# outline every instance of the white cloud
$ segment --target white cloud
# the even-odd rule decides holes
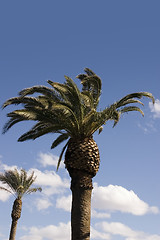
[[[137,231],[133,230],[129,227],[124,224],[123,224],[119,222],[109,222],[111,223],[105,222],[99,222],[101,223],[97,223],[96,226],[97,227],[102,231],[106,232],[108,234],[114,235],[118,235],[126,238],[124,239],[127,240],[160,240],[160,235],[150,235],[145,233],[141,231]]]
[[[29,231],[29,235],[26,235],[20,238],[20,240],[41,240],[45,239],[46,240],[51,240],[55,239],[62,240],[70,239],[70,222],[66,223],[68,224],[63,223],[59,223],[59,226],[51,225],[44,227],[31,227]]]
[[[44,167],[51,166],[57,167],[57,165],[59,157],[50,153],[41,153],[43,152],[39,153],[37,161]],[[64,165],[63,160],[60,165],[60,168],[64,168]]]
[[[152,113],[153,113],[153,117],[156,118],[160,118],[160,100],[158,99],[156,99],[155,102],[154,106],[151,101],[150,103],[149,101],[149,107]]]
[[[60,208],[66,211],[69,211],[70,213],[71,209],[71,202],[72,196],[70,195],[66,197],[64,196],[63,196],[59,198],[57,198],[56,205],[57,208]]]
[[[113,235],[117,235],[122,237],[126,240],[160,240],[160,235],[151,235],[141,231],[137,231],[132,229],[126,225],[122,223],[118,222],[99,222],[94,225],[94,226],[95,227],[91,226],[91,239],[101,240],[99,239],[111,240]],[[54,225],[50,225],[43,227],[37,227],[33,226],[28,229],[28,234],[21,237],[20,236],[20,240],[33,240],[31,239],[38,240],[50,240],[54,239],[63,240],[70,239],[71,226],[71,222],[65,223],[60,222],[58,226]]]
[[[3,190],[0,190],[0,201],[4,202],[8,200],[11,195],[11,194]],[[0,183],[0,187],[4,187],[4,185]]]
[[[100,232],[95,229],[91,226],[91,230],[90,228],[91,233],[90,236],[91,234],[91,239],[99,239],[97,240],[101,239],[110,240],[111,239],[110,234],[104,232]]]
[[[39,199],[36,199],[36,207],[38,210],[42,210],[46,209],[51,206],[53,205],[49,199],[47,198],[43,198]]]
[[[49,196],[54,194],[63,193],[67,187],[68,189],[70,185],[70,184],[68,179],[63,179],[54,171],[50,171],[46,170],[43,172],[37,169],[31,169],[27,172],[31,172],[34,171],[35,175],[36,176],[37,176],[35,183],[42,187],[42,190],[45,195]]]
[[[18,167],[15,165],[9,166],[5,164],[2,163],[2,161],[0,161],[0,170],[3,171],[14,170],[14,169]],[[1,157],[0,156],[0,158],[1,158]]]
[[[49,225],[44,227],[32,227],[28,229],[28,235],[23,235],[25,236],[20,237],[20,240],[45,240],[51,240],[55,239],[62,240],[71,239],[70,232],[71,234],[71,223],[69,222],[67,223],[59,223],[59,225],[57,226],[53,225]],[[98,231],[91,226],[91,239],[95,239],[97,240],[102,239],[109,240],[110,238],[110,234],[103,232]]]
[[[132,230],[132,229],[125,225],[119,222],[110,222],[112,223],[104,222],[100,222],[102,223],[97,223],[96,226],[100,226],[101,229],[106,232],[114,235],[120,235],[126,237],[137,237],[138,234],[140,234],[140,233],[136,233],[138,232]]]
[[[96,184],[94,185],[92,203],[94,209],[105,210],[115,211],[119,211],[127,213],[130,213],[134,215],[143,215],[150,212],[151,213],[158,213],[159,211],[157,207],[151,207],[146,203],[140,199],[139,198],[132,190],[128,191],[128,190],[120,186],[117,186],[109,185],[105,187],[99,186]]]
[[[95,210],[93,208],[91,214],[92,218],[100,218],[98,219],[105,218],[110,218],[111,216],[111,214],[107,213],[103,211],[104,212],[98,212]]]

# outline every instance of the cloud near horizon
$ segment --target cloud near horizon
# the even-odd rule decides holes
[[[142,200],[131,190],[130,191],[120,186],[115,185],[101,186],[94,182],[94,186],[92,198],[92,211],[93,217],[98,218],[109,218],[111,212],[119,211],[123,213],[127,213],[135,215],[140,216],[150,213],[155,214],[159,213],[158,207],[154,206],[150,206]],[[40,197],[36,198],[36,208],[39,210],[43,210],[53,206],[51,199],[52,196],[55,195],[55,207],[63,209],[65,211],[71,211],[71,196],[69,188],[70,184],[69,178],[62,178],[54,171],[49,171],[47,170],[41,171],[35,168],[31,168],[28,172],[30,174],[33,170],[37,178],[35,184],[42,187],[42,192]],[[0,198],[0,200],[5,202],[9,197],[9,195],[2,191]],[[0,162],[0,169],[6,170],[14,168],[12,166],[8,166]]]
[[[54,239],[63,240],[69,239],[71,238],[70,234],[71,230],[71,222],[65,223],[60,222],[58,226],[54,225],[50,225],[42,227],[34,227],[34,226],[27,229],[27,230],[29,233],[28,234],[21,237],[20,236],[20,240],[44,240],[42,239],[50,240]],[[96,230],[95,228],[91,226],[91,239],[100,240],[98,239],[103,239],[107,240],[111,239],[110,236],[110,234]]]
[[[160,240],[160,235],[154,235],[146,234],[145,232],[141,231],[137,231],[132,229],[126,225],[120,222],[100,222],[94,225],[98,228],[98,230],[111,235],[117,235],[125,238],[123,239],[126,240]]]
[[[97,223],[93,226],[91,226],[91,239],[100,240],[100,239],[111,240],[113,235],[114,236],[119,236],[124,238],[124,240],[160,240],[160,235],[154,235],[148,234],[142,231],[137,231],[132,229],[128,226],[120,222],[108,222],[102,221],[104,222],[99,222]],[[63,240],[70,239],[71,226],[70,228],[71,223],[70,222],[66,223],[60,222],[58,226],[54,225],[52,225],[37,227],[33,226],[26,229],[28,233],[20,237],[20,240],[33,240],[31,239],[38,240],[44,240],[42,239],[49,240],[56,239]]]

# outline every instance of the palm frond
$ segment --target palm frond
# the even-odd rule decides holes
[[[83,117],[83,109],[81,93],[74,81],[69,77],[67,76],[65,76],[66,82],[66,86],[67,86],[69,90],[68,92],[69,94],[68,93],[69,100],[74,108],[75,113],[80,123],[82,123]]]
[[[31,129],[32,130],[30,130],[22,135],[20,137],[18,140],[20,142],[25,141],[31,139],[35,140],[35,139],[48,133],[61,133],[61,132],[60,128],[61,129],[63,130],[63,126],[61,126],[58,124],[54,124],[42,122],[38,122],[38,123],[34,125]]]
[[[18,116],[17,115],[15,119],[15,117],[10,118],[10,120],[6,122],[4,126],[3,127],[2,134],[5,134],[11,127],[17,123],[26,120],[23,118]]]
[[[9,105],[13,104],[18,105],[18,104],[29,105],[34,106],[43,107],[42,103],[39,101],[38,102],[38,98],[32,97],[14,97],[16,98],[11,98],[6,101],[3,105],[2,107],[4,108],[8,106]]]
[[[12,191],[4,187],[0,186],[0,190],[3,190],[13,195],[14,195]]]
[[[67,100],[66,95],[67,89],[65,85],[66,84],[62,84],[55,82],[54,82],[50,80],[46,81],[57,91],[55,92],[59,92],[57,93],[62,97],[63,101],[66,100]]]
[[[121,113],[125,113],[131,111],[137,111],[141,113],[143,117],[144,115],[143,111],[139,108],[135,106],[128,106],[130,107],[125,107],[120,110],[119,112]]]
[[[26,88],[24,89],[19,92],[19,94],[22,98],[23,97],[27,95],[33,95],[35,93],[39,93],[45,95],[49,97],[53,97],[54,96],[54,92],[53,89],[50,88],[45,86],[32,86],[34,87]]]
[[[38,191],[41,192],[42,190],[42,188],[40,187],[36,188],[31,188],[26,191],[26,194],[30,194]]]
[[[7,116],[13,118],[11,117],[16,118],[16,116],[18,116],[24,119],[25,120],[35,120],[37,119],[37,115],[35,110],[33,111],[34,110],[24,109],[19,109],[21,110],[16,110],[8,114]]]
[[[139,98],[139,99],[143,97],[147,97],[151,99],[154,104],[155,100],[152,94],[147,92],[138,92],[136,93],[129,94],[124,97],[117,102],[117,105],[122,106],[123,106],[123,102],[124,103],[128,100],[130,100],[134,98]]]
[[[120,104],[118,101],[116,107],[118,108],[126,105],[134,103],[138,103],[144,106],[144,105],[141,101],[134,99],[128,99],[128,100],[120,102]]]
[[[52,144],[51,149],[55,148],[56,147],[61,143],[69,138],[69,137],[68,133],[63,133],[65,134],[62,134],[59,136],[57,138]]]
[[[103,130],[103,126],[101,126],[98,130],[98,134],[100,134]]]
[[[33,111],[26,109],[22,109],[20,110],[16,110],[7,114],[7,117],[10,117],[9,121],[4,124],[6,125],[4,125],[2,133],[4,134],[5,133],[14,125],[19,122],[27,120],[35,120],[37,119],[37,115],[36,115],[35,111]]]
[[[59,157],[58,163],[57,166],[57,172],[58,170],[60,165],[64,152],[68,145],[69,141],[69,139],[63,148]]]
[[[86,68],[83,70],[87,73],[85,74],[81,74],[76,77],[81,80],[81,84],[83,85],[82,92],[90,92],[92,95],[92,97],[94,101],[93,101],[94,103],[94,107],[97,108],[99,101],[101,93],[101,89],[102,85],[101,80],[93,71],[88,68]]]

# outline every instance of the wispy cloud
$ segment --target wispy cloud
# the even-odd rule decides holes
[[[101,211],[97,211],[94,209],[93,208],[91,214],[92,218],[96,218],[103,219],[101,218],[105,219],[106,218],[110,218],[111,216],[111,214],[106,212],[103,211],[105,210]]]
[[[57,198],[56,203],[56,207],[59,208],[60,208],[66,211],[71,211],[71,202],[72,196],[70,195],[66,196],[64,196]]]
[[[35,204],[36,204],[36,208],[39,210],[42,210],[47,209],[51,206],[53,205],[51,201],[50,202],[49,198],[40,198],[38,199],[37,197]]]
[[[156,99],[155,102],[154,106],[151,101],[150,103],[149,101],[149,107],[152,113],[153,113],[153,117],[156,118],[160,118],[160,100],[158,99]]]
[[[51,166],[57,167],[57,165],[59,157],[50,153],[44,153],[40,152],[38,155],[38,159],[37,160],[41,165],[42,166],[44,167]],[[64,165],[63,160],[60,165],[60,168],[64,168]]]

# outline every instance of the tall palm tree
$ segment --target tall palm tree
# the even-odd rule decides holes
[[[33,120],[37,122],[30,130],[22,135],[17,141],[25,141],[29,139],[35,139],[47,133],[55,133],[59,134],[58,136],[52,144],[51,148],[54,148],[64,141],[67,140],[67,141],[61,152],[57,166],[58,169],[63,154],[66,150],[64,162],[71,178],[72,203],[71,218],[72,240],[90,239],[90,215],[92,184],[92,179],[96,174],[99,168],[100,160],[98,147],[96,143],[93,139],[93,135],[98,129],[99,133],[103,130],[103,125],[109,120],[114,120],[114,127],[118,122],[122,114],[131,111],[138,111],[143,115],[144,115],[141,109],[136,106],[132,106],[132,104],[144,104],[138,100],[144,96],[152,99],[154,104],[154,99],[151,93],[145,92],[139,92],[130,94],[122,98],[118,101],[107,107],[102,111],[97,111],[101,93],[101,80],[92,70],[85,68],[85,74],[81,74],[77,76],[82,85],[82,89],[80,90],[72,79],[66,76],[64,84],[59,83],[48,80],[51,87],[41,86],[34,86],[20,91],[19,96],[9,99],[4,103],[3,108],[12,104],[22,104],[23,108],[11,112],[7,115],[10,119],[5,125],[3,129],[3,134],[16,123],[26,120]]]
[[[22,198],[23,196],[37,191],[41,191],[41,188],[31,188],[31,186],[35,181],[36,177],[34,177],[34,172],[32,172],[30,176],[27,176],[27,172],[23,169],[21,169],[19,173],[16,167],[14,170],[10,170],[3,172],[5,173],[0,173],[0,183],[1,181],[4,185],[4,187],[2,187],[1,185],[0,190],[4,190],[14,195],[15,199],[13,205],[11,217],[12,217],[12,222],[10,232],[9,240],[15,240],[16,231],[17,227],[18,220],[21,216],[22,204]]]

